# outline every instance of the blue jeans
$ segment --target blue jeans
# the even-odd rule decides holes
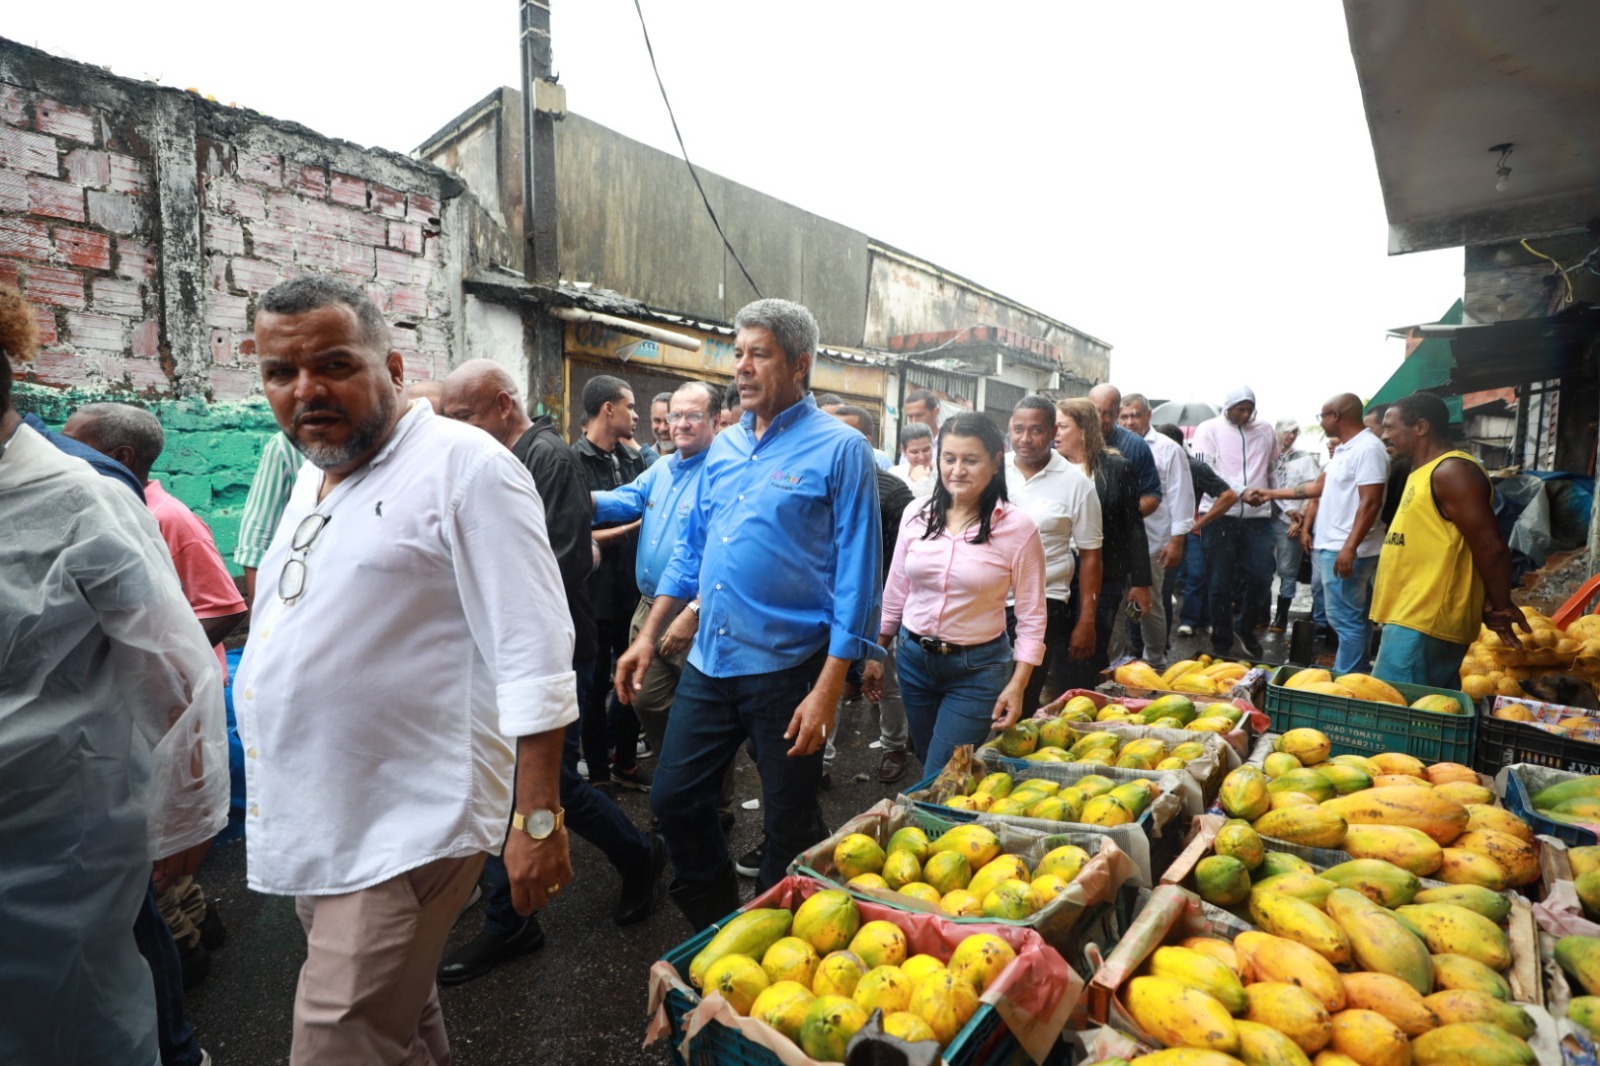
[[[717,813],[724,771],[746,739],[750,740],[762,787],[762,809],[766,847],[757,882],[757,891],[764,891],[781,880],[791,859],[828,835],[818,798],[823,767],[822,750],[803,756],[787,755],[794,742],[784,736],[795,710],[813,688],[827,656],[824,648],[797,666],[764,674],[712,678],[688,662],[678,685],[660,753],[650,797],[680,887],[689,892],[715,884],[731,870],[727,841]]]
[[[1270,584],[1275,563],[1272,542],[1272,519],[1228,516],[1209,522],[1202,531],[1202,541],[1206,557],[1207,583],[1211,627],[1210,638],[1214,655],[1227,655],[1232,648],[1235,631],[1235,603],[1239,605],[1241,620],[1248,628],[1255,610]],[[1240,635],[1251,637],[1246,627]]]
[[[914,742],[927,772],[936,774],[948,762],[956,746],[981,744],[991,734],[994,705],[1012,675],[1014,662],[1010,640],[1003,635],[991,641],[946,655],[925,650],[903,627],[899,632],[897,665],[902,699]]]
[[[1328,621],[1325,606],[1321,570],[1314,558],[1311,567],[1312,578],[1311,582],[1312,592],[1312,616],[1314,624],[1319,627],[1328,627]]]
[[[1378,655],[1372,672],[1376,677],[1389,682],[1407,683],[1454,690],[1460,687],[1459,671],[1469,645],[1449,642],[1400,625],[1384,624]]]
[[[1339,578],[1334,569],[1338,553],[1330,550],[1318,549],[1316,561],[1322,575],[1325,607],[1330,625],[1338,635],[1339,642],[1334,669],[1336,674],[1367,671],[1370,667],[1367,652],[1371,626],[1368,611],[1372,582],[1378,560],[1377,555],[1356,558],[1351,578]]]
[[[202,1060],[202,1052],[195,1030],[187,1019],[182,966],[177,948],[169,929],[161,915],[152,881],[134,925],[134,937],[139,950],[149,965],[154,987],[158,1041],[162,1066],[199,1066]]]
[[[1180,569],[1183,582],[1183,596],[1179,619],[1180,624],[1195,628],[1203,627],[1208,617],[1206,563],[1202,534],[1192,533],[1187,536],[1184,560]]]
[[[609,797],[597,790],[577,772],[583,723],[572,722],[566,730],[560,776],[560,802],[565,813],[564,822],[575,833],[600,849],[625,880],[634,876],[648,876],[650,847],[648,838]],[[519,929],[526,919],[517,913],[512,903],[508,872],[500,855],[489,855],[485,862],[484,931],[507,937]],[[574,661],[580,708],[593,681],[594,660]]]
[[[1274,520],[1273,525],[1275,561],[1278,582],[1277,595],[1278,599],[1293,599],[1297,590],[1297,576],[1304,550],[1298,538],[1287,537],[1288,526],[1284,523]]]

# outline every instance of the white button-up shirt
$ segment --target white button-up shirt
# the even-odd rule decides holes
[[[1193,485],[1186,451],[1168,437],[1152,429],[1144,438],[1151,450],[1163,491],[1162,499],[1154,511],[1144,518],[1149,554],[1153,555],[1164,547],[1172,537],[1187,535],[1194,526],[1195,501]]]
[[[239,731],[246,753],[248,883],[257,892],[302,895],[340,894],[360,890],[437,859],[500,849],[511,807],[515,738],[564,726],[577,718],[572,625],[533,479],[507,448],[481,430],[435,416],[426,402],[417,401],[369,464],[344,479],[318,504],[322,472],[305,463],[262,565],[251,637],[234,684]],[[302,597],[288,605],[275,594],[298,526],[314,510],[330,518],[303,558],[307,569]]]
[[[1046,600],[1068,601],[1076,559],[1073,548],[1098,549],[1102,546],[1102,511],[1094,482],[1052,448],[1046,466],[1030,477],[1016,467],[1014,453],[1005,457],[1006,486],[1010,502],[1032,518],[1037,525],[1045,555]]]

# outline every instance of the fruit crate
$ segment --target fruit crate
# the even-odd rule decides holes
[[[1138,870],[1132,859],[1108,836],[1069,828],[1051,834],[1015,825],[992,826],[1003,854],[1019,855],[1034,869],[1046,853],[1066,844],[1083,848],[1091,856],[1066,890],[1049,901],[1042,909],[1023,919],[952,916],[921,900],[888,889],[866,889],[848,885],[834,865],[834,848],[847,836],[857,833],[871,837],[884,847],[896,831],[907,826],[921,829],[931,840],[965,823],[942,818],[903,798],[897,802],[885,800],[847,822],[835,834],[799,855],[787,872],[849,891],[857,898],[885,904],[897,909],[932,914],[955,924],[1003,924],[1033,929],[1070,962],[1077,920],[1094,907],[1114,902],[1122,885],[1137,876]]]
[[[1165,789],[1134,822],[1117,826],[1097,826],[1074,822],[1059,822],[1008,815],[996,815],[944,806],[942,800],[950,795],[956,781],[968,773],[980,776],[995,770],[1013,771],[1005,764],[1013,762],[993,752],[973,753],[969,747],[958,748],[947,767],[915,784],[905,796],[916,805],[942,819],[959,823],[976,821],[993,828],[1014,824],[1046,833],[1082,832],[1110,837],[1133,860],[1138,869],[1137,883],[1146,889],[1155,885],[1155,875],[1176,856],[1189,818],[1180,789],[1194,780],[1178,771],[1138,771],[1083,764],[1022,762],[1028,776],[1046,778],[1066,785],[1095,773],[1119,782],[1154,778]]]
[[[906,931],[911,953],[926,952],[946,959],[963,938],[978,932],[994,934],[1012,946],[1018,956],[982,995],[977,1011],[942,1051],[942,1066],[977,1066],[988,1063],[1051,1062],[1060,1047],[1059,1037],[1083,993],[1084,983],[1035,931],[1002,924],[955,924],[931,915],[915,915],[860,898],[855,901],[862,922],[889,920]],[[790,876],[722,920],[672,949],[650,969],[650,1023],[645,1043],[666,1037],[677,1066],[784,1066],[786,1061],[810,1062],[778,1031],[757,1020],[736,1015],[727,1006],[705,1018],[713,1004],[704,1001],[688,980],[689,965],[725,922],[746,909],[780,907],[792,910],[816,892],[833,887],[806,877]],[[1000,1012],[1004,1002],[1009,1016],[1027,1020],[1031,1030],[1026,1047]],[[770,1045],[786,1048],[784,1059]],[[685,1050],[685,1036],[693,1028]]]
[[[1600,774],[1600,744],[1579,740],[1526,723],[1483,715],[1480,721],[1476,758],[1473,767],[1481,773],[1496,775],[1503,767],[1524,764],[1553,768],[1583,775]]]
[[[1392,686],[1410,703],[1426,695],[1442,695],[1457,701],[1464,713],[1459,715],[1425,711],[1379,702],[1353,699],[1287,688],[1285,683],[1303,668],[1285,665],[1272,677],[1265,700],[1273,731],[1280,734],[1294,728],[1313,728],[1326,734],[1332,745],[1332,754],[1372,755],[1387,751],[1408,754],[1427,763],[1454,762],[1472,766],[1479,717],[1472,700],[1461,692],[1401,683]]]
[[[1505,808],[1525,821],[1538,833],[1552,836],[1571,846],[1589,846],[1600,843],[1596,833],[1583,827],[1564,823],[1540,815],[1534,808],[1531,797],[1534,792],[1562,781],[1588,774],[1534,764],[1530,765],[1510,765],[1503,768],[1497,778],[1497,785],[1502,794]]]
[[[1188,699],[1203,713],[1206,707],[1220,703],[1240,711],[1243,715],[1235,729],[1227,733],[1217,734],[1243,759],[1248,754],[1252,738],[1267,730],[1270,724],[1266,715],[1247,701],[1180,693],[1160,693],[1156,695],[1181,695]],[[1116,700],[1108,693],[1096,690],[1072,689],[1062,694],[1049,704],[1039,709],[1034,715],[1035,719],[1053,717],[1073,698],[1081,697],[1089,699],[1098,710],[1113,702],[1119,703],[1133,710],[1142,710],[1154,700],[1150,697],[1128,695]],[[1099,729],[1112,725],[1126,726],[1126,723],[1074,723],[1073,728],[1079,731]]]

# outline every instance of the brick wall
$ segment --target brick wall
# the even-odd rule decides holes
[[[255,298],[276,282],[302,272],[338,275],[365,287],[389,318],[410,379],[445,373],[453,361],[462,265],[449,238],[460,182],[447,172],[399,155],[331,140],[299,126],[219,106],[195,95],[121,78],[0,39],[0,282],[16,285],[35,306],[42,342],[35,362],[13,367],[20,381],[125,398],[237,401],[260,393],[249,328]]]

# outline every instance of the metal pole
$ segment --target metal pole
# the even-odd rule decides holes
[[[520,0],[523,122],[523,202],[524,274],[530,283],[555,287],[559,280],[557,228],[558,212],[554,124],[558,116],[540,100],[544,93],[554,96],[559,90],[551,84],[552,62],[550,7],[548,0]],[[551,414],[559,432],[564,417],[565,397],[563,354],[564,324],[540,313],[529,315],[529,379],[527,383],[529,414]]]

